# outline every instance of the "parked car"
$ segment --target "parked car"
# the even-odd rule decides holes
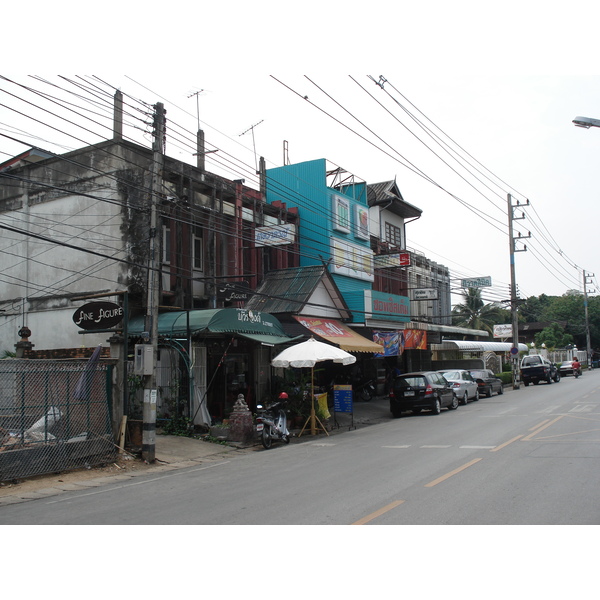
[[[496,391],[499,395],[503,394],[503,387],[502,380],[495,375],[490,369],[481,369],[479,370],[470,370],[470,374],[479,386],[479,393],[480,397],[483,395],[490,398]]]
[[[479,387],[477,383],[472,377],[470,372],[466,370],[441,370],[440,373],[452,384],[452,388],[460,403],[466,405],[469,400],[475,401],[479,401]]]
[[[538,355],[529,355],[522,358],[520,371],[521,379],[526,387],[531,383],[537,385],[541,381],[545,381],[549,384],[560,381],[560,373],[555,363],[552,363],[542,356]]]
[[[573,361],[565,361],[560,365],[559,370],[560,376],[573,375],[573,367],[572,365]]]
[[[391,412],[394,418],[400,418],[402,411],[410,410],[414,413],[419,413],[423,409],[432,411],[433,414],[440,414],[442,406],[452,410],[458,408],[458,399],[453,391],[452,384],[445,379],[440,373],[433,371],[423,371],[403,374],[394,379],[389,395]]]

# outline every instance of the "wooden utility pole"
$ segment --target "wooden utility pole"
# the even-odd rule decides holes
[[[160,180],[162,176],[165,127],[165,112],[162,102],[155,105],[153,155],[151,167],[150,198],[150,218],[147,303],[145,327],[152,350],[152,373],[144,377],[143,424],[142,449],[142,458],[147,462],[154,462],[155,458],[156,434],[156,413],[157,395],[156,372],[158,337],[159,296],[160,292],[159,277],[161,240],[157,211],[157,195],[160,188]]]

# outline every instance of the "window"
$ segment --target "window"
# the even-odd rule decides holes
[[[194,227],[193,236],[193,266],[194,270],[203,271],[203,233],[201,227]]]
[[[386,222],[385,225],[385,241],[395,246],[399,247],[403,247],[402,238],[402,228],[398,227]]]
[[[170,227],[165,225],[163,228],[163,264],[170,264],[171,252],[171,232]]]

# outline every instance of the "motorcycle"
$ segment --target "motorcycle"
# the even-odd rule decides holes
[[[371,401],[375,393],[375,388],[372,380],[368,380],[364,382],[353,386],[354,397],[359,400],[367,402]]]
[[[575,378],[578,378],[581,374],[581,370],[579,369],[574,369],[573,372]]]
[[[265,408],[261,405],[257,405],[258,416],[256,420],[256,432],[260,435],[262,444],[265,449],[270,449],[274,440],[276,441],[280,440],[287,444],[290,442],[290,434],[287,427],[287,417],[283,406],[288,397],[287,393],[283,392],[279,394],[278,401],[272,405]]]

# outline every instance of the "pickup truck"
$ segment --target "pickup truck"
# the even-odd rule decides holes
[[[556,364],[550,362],[540,355],[530,355],[522,358],[520,372],[522,381],[526,387],[531,383],[536,385],[541,381],[545,381],[550,384],[553,381],[557,382],[560,381],[560,374]]]

